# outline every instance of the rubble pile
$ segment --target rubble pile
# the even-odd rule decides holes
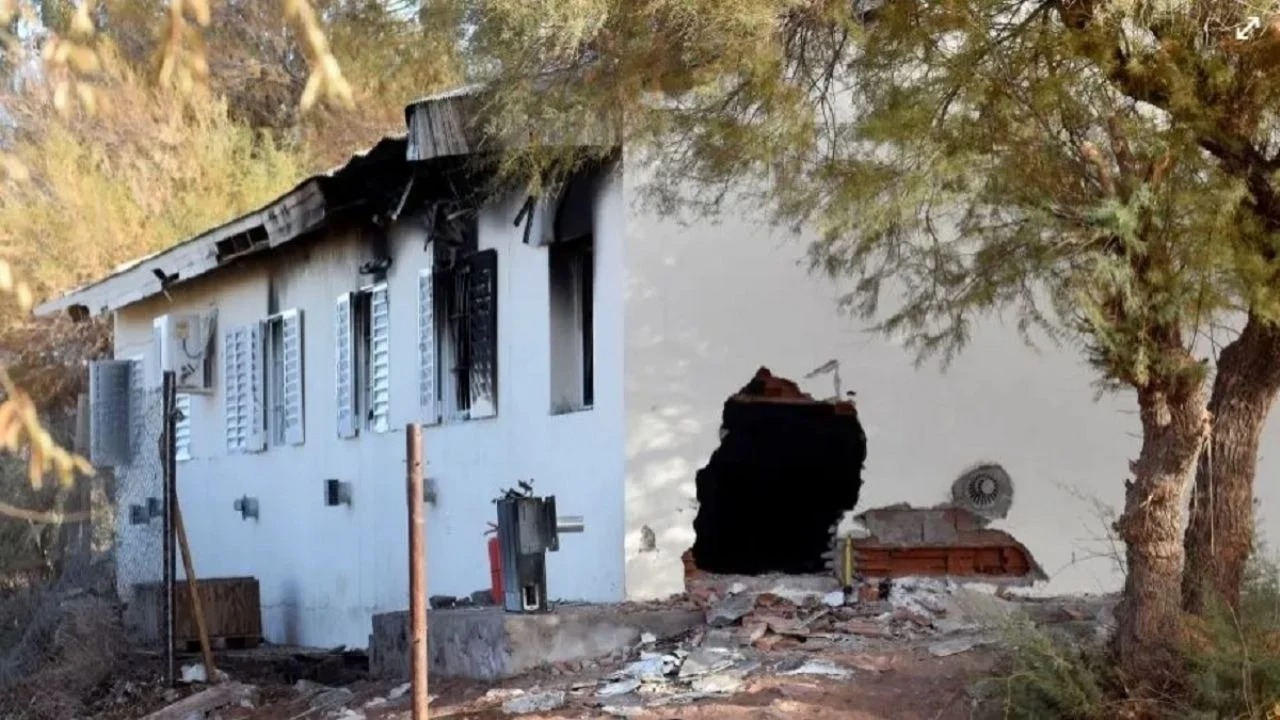
[[[1106,623],[1112,598],[1017,599],[938,578],[900,578],[846,592],[829,576],[717,576],[698,573],[685,596],[671,599],[667,604],[698,608],[705,616],[705,623],[681,636],[662,640],[645,632],[637,644],[602,658],[557,663],[493,688],[492,683],[463,685],[458,681],[432,682],[432,715],[486,718],[581,715],[648,718],[671,717],[677,706],[729,704],[768,688],[817,688],[844,698],[880,683],[919,689],[921,663],[966,662],[972,667],[993,657],[980,651],[995,642],[999,621],[1020,612],[1038,621],[1055,624],[1078,624],[1096,631]],[[323,720],[388,720],[409,717],[409,684],[392,687],[360,682],[342,688],[301,680],[289,686],[269,717],[305,717]],[[251,718],[269,703],[243,698],[209,698],[208,690],[180,702],[222,706],[214,713],[200,717]],[[944,694],[962,691],[969,680],[954,674]],[[936,709],[952,701],[943,697],[930,699]],[[930,710],[924,717],[945,717]],[[938,678],[925,674],[927,685]]]

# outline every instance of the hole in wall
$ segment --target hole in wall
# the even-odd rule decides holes
[[[866,456],[866,437],[852,401],[821,402],[800,391],[795,382],[775,376],[762,366],[748,384],[726,400],[722,416],[721,443],[696,477],[698,512],[694,520],[695,540],[691,554],[696,569],[720,574],[815,573],[824,571],[823,553],[831,547],[831,526],[856,505],[862,483],[861,472]]]

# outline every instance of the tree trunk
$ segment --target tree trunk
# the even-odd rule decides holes
[[[1186,563],[1182,585],[1184,609],[1201,615],[1217,601],[1232,609],[1238,608],[1244,571],[1253,547],[1254,520],[1253,493],[1260,435],[1280,387],[1280,326],[1250,315],[1240,336],[1225,347],[1219,357],[1209,408],[1214,424],[1208,448],[1199,461],[1185,541]]]
[[[1135,478],[1126,484],[1124,511],[1115,526],[1126,546],[1127,572],[1123,595],[1116,611],[1117,628],[1113,647],[1120,672],[1137,696],[1167,691],[1178,684],[1177,642],[1181,635],[1181,584],[1183,564],[1182,514],[1199,455],[1211,428],[1202,380],[1185,377],[1164,388],[1157,382],[1138,389],[1143,441],[1138,459],[1130,465]]]

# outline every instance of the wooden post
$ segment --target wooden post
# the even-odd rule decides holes
[[[425,529],[423,491],[423,455],[421,426],[416,423],[409,423],[406,427],[407,496],[409,523],[410,630],[411,648],[412,720],[428,720],[427,622],[426,603]]]
[[[198,589],[198,580],[195,572],[179,504],[176,498],[173,504],[174,527],[181,553],[192,612],[198,635],[207,682],[212,685],[217,682],[216,670]]]

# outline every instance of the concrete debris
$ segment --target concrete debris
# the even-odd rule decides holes
[[[560,689],[536,692],[524,693],[511,698],[503,703],[502,708],[504,713],[514,715],[538,712],[548,712],[559,708],[565,705],[567,698],[566,693]]]
[[[395,700],[408,694],[411,688],[411,683],[406,682],[399,685],[391,690],[388,696],[388,700]]]
[[[354,698],[354,693],[350,690],[346,688],[330,688],[316,694],[310,701],[310,708],[319,710],[343,706]]]
[[[737,691],[744,685],[746,673],[740,672],[718,672],[694,678],[690,685],[692,690],[696,693],[709,695],[730,694]]]
[[[728,668],[742,660],[742,655],[723,648],[696,648],[688,654],[679,670],[678,677],[686,680],[695,677],[715,673]]]
[[[616,676],[621,679],[631,678],[642,682],[663,682],[667,676],[675,672],[680,667],[680,660],[676,656],[648,653],[642,653],[640,659],[624,667]]]
[[[300,697],[309,697],[325,691],[330,688],[320,683],[307,679],[300,679],[292,685],[294,690]]]
[[[238,683],[228,683],[211,687],[187,697],[147,716],[142,720],[200,720],[215,715],[222,709],[228,707],[252,707],[257,699],[257,687]]]
[[[824,660],[808,660],[791,669],[785,670],[781,674],[790,676],[803,675],[811,675],[835,678],[847,678],[852,676],[853,672],[848,669]]]
[[[836,590],[826,593],[823,597],[823,603],[829,607],[840,607],[844,605],[846,600],[844,590]]]
[[[642,685],[641,680],[634,678],[628,678],[609,683],[598,688],[595,693],[597,697],[613,697],[623,695],[637,691]]]
[[[756,603],[756,596],[744,593],[733,593],[707,610],[707,624],[714,628],[721,628],[735,623],[752,611]]]
[[[929,646],[928,651],[933,657],[945,657],[970,651],[976,647],[992,643],[993,639],[980,636],[966,636],[935,642]]]
[[[641,645],[650,645],[657,642],[657,637],[653,633],[647,632],[642,632],[640,637],[640,641]]]
[[[206,669],[202,662],[186,665],[181,667],[180,674],[180,682],[187,684],[208,684],[209,682]],[[214,683],[220,683],[227,682],[230,678],[227,673],[215,667],[214,670]]]

